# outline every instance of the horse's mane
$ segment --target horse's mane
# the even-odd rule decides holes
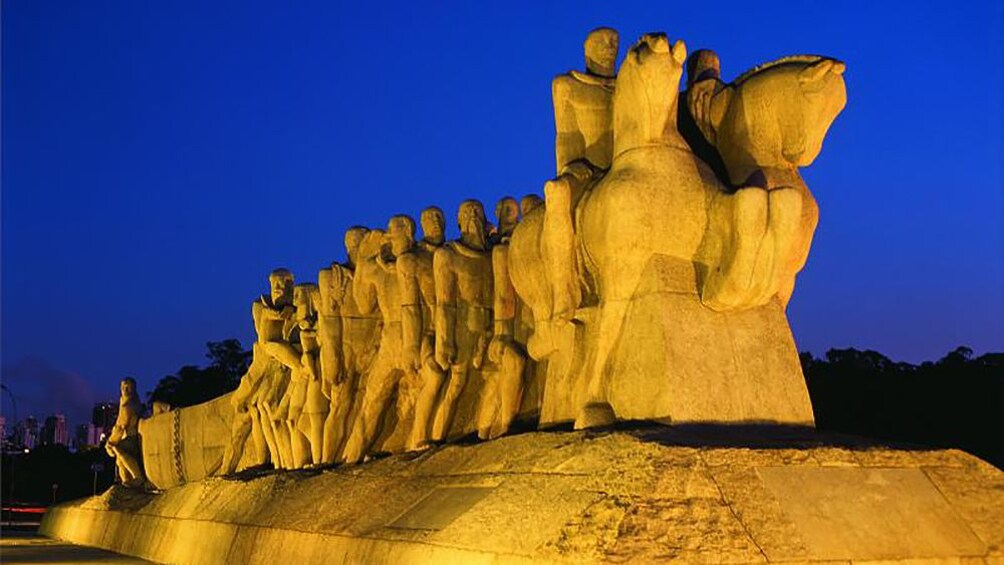
[[[772,61],[758,65],[746,71],[733,80],[731,84],[738,85],[760,72],[774,67],[788,64],[803,63],[815,63],[825,59],[830,59],[828,57],[817,55],[791,55]]]

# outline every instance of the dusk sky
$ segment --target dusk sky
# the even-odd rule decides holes
[[[621,31],[621,56],[641,33],[656,30],[719,53],[726,81],[754,65],[789,54],[822,53],[847,62],[848,105],[831,129],[818,160],[803,173],[822,210],[813,248],[788,311],[799,348],[821,355],[829,348],[869,348],[903,361],[935,360],[960,344],[982,353],[1004,349],[1004,2],[936,2],[575,2],[549,3],[177,2],[4,0],[2,10],[2,380],[18,397],[20,417],[64,411],[73,423],[83,422],[93,401],[117,397],[118,378],[135,375],[143,395],[182,365],[204,363],[205,343],[235,337],[251,345],[250,301],[267,290],[267,273],[285,265],[306,282],[333,260],[343,260],[342,233],[350,225],[384,226],[393,213],[417,214],[427,204],[442,206],[454,224],[458,202],[473,196],[491,206],[500,196],[538,192],[555,169],[550,81],[554,75],[583,66],[582,43],[589,30],[605,24]]]

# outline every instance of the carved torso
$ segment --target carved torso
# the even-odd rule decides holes
[[[556,128],[558,135],[556,146],[557,168],[559,173],[568,164],[578,159],[585,159],[600,168],[607,168],[610,164],[613,144],[612,127],[612,102],[615,79],[572,71],[553,80],[552,89]]]

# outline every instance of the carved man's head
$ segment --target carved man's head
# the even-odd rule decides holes
[[[292,304],[292,295],[294,283],[293,274],[288,270],[284,268],[277,268],[270,273],[269,278],[271,299],[274,306],[283,306]]]
[[[310,314],[314,308],[314,302],[319,290],[316,284],[310,283],[303,283],[294,285],[293,296],[293,304],[297,310],[297,317],[302,318]]]
[[[528,194],[522,198],[520,202],[521,214],[524,218],[543,203],[543,199],[539,196],[535,194]]]
[[[720,61],[717,55],[714,51],[707,49],[700,49],[691,54],[687,61],[687,81],[688,87],[699,81],[713,78],[720,79],[721,74],[720,65]]]
[[[486,222],[483,205],[479,201],[471,199],[461,203],[458,213],[458,224],[461,234],[461,241],[466,245],[474,249],[481,250],[485,249],[486,245]]]
[[[601,27],[590,32],[584,44],[587,71],[592,74],[607,77],[613,77],[616,73],[616,62],[619,46],[619,36],[617,31],[611,28]]]
[[[373,229],[366,232],[358,248],[358,256],[359,260],[369,259],[377,256],[380,252],[385,242],[386,236],[386,232],[381,229]]]
[[[369,232],[368,228],[360,226],[353,226],[346,231],[344,237],[344,244],[346,249],[348,261],[352,266],[357,263],[359,247],[365,236]]]
[[[498,224],[498,230],[501,235],[506,236],[510,235],[519,221],[520,213],[520,207],[514,197],[506,196],[499,200],[495,209],[495,214]]]
[[[389,241],[393,255],[399,256],[411,250],[414,245],[415,224],[413,219],[409,216],[405,215],[395,215],[389,220],[387,231]]]
[[[445,216],[442,210],[435,206],[431,206],[421,211],[420,220],[423,237],[423,241],[431,245],[438,246],[443,244],[445,240]]]
[[[121,380],[120,385],[120,390],[122,397],[127,398],[131,398],[137,396],[136,389],[136,381],[131,377],[126,377]]]

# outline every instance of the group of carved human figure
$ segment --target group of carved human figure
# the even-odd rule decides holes
[[[544,198],[502,199],[496,209],[497,227],[489,229],[481,203],[466,200],[458,209],[459,241],[444,242],[444,214],[434,206],[421,213],[422,239],[415,241],[416,223],[408,216],[394,216],[384,230],[351,227],[344,237],[349,261],[319,271],[317,284],[294,284],[292,274],[280,268],[270,275],[271,293],[254,303],[252,312],[257,334],[252,365],[233,398],[237,416],[221,472],[233,472],[243,459],[287,469],[333,462],[358,462],[374,451],[419,450],[447,438],[472,371],[482,376],[474,427],[482,439],[505,434],[519,411],[525,375],[534,373],[533,361],[547,361],[544,389],[556,382],[575,390],[538,399],[540,411],[585,427],[608,423],[623,413],[637,419],[675,420],[671,403],[652,401],[641,388],[610,385],[634,380],[638,372],[681,375],[672,389],[681,400],[699,392],[685,388],[703,377],[683,375],[693,363],[666,366],[668,357],[645,355],[665,343],[621,343],[632,323],[627,312],[641,290],[683,297],[692,323],[722,326],[722,316],[763,308],[783,311],[806,259],[819,216],[815,201],[798,170],[816,159],[829,126],[846,104],[842,62],[821,56],[788,56],[750,70],[729,84],[721,81],[718,56],[705,49],[688,56],[685,44],[658,33],[641,36],[616,69],[619,35],[610,28],[598,28],[584,41],[586,70],[559,75],[552,84],[556,134],[556,177],[544,184]],[[811,424],[811,411],[800,375],[766,376],[756,386],[761,400],[748,400],[741,389],[722,383],[719,391],[735,391],[732,413],[690,411],[688,418],[713,421],[731,418]],[[743,322],[748,332],[779,336],[784,315]],[[793,412],[761,402],[775,393],[771,387],[794,392],[801,407]],[[750,353],[723,346],[720,356],[740,356],[723,363],[723,379],[741,378],[734,370]],[[671,266],[669,273],[642,284],[654,264]],[[796,355],[789,333],[776,358]],[[634,359],[634,363],[613,363],[617,355]],[[679,89],[685,65],[688,74],[684,92]],[[782,364],[797,372],[797,357]],[[250,444],[255,456],[243,456]]]
[[[389,450],[420,450],[447,438],[460,396],[473,369],[485,376],[476,416],[478,436],[486,440],[506,433],[519,409],[526,355],[516,338],[517,298],[507,275],[507,242],[520,216],[520,205],[512,198],[503,198],[497,205],[498,226],[489,227],[481,202],[469,199],[460,205],[458,217],[461,238],[446,243],[444,214],[434,206],[421,213],[422,238],[416,242],[416,224],[409,215],[391,217],[386,230],[352,227],[344,234],[348,261],[319,271],[317,283],[295,283],[291,272],[277,268],[269,277],[271,292],[253,303],[252,313],[257,333],[252,364],[232,399],[238,416],[224,463],[224,473],[236,470],[250,434],[257,441],[255,463],[261,463],[264,455],[278,468],[299,468],[311,465],[362,461],[387,426],[395,427]],[[532,197],[523,200],[526,207],[534,204]]]

